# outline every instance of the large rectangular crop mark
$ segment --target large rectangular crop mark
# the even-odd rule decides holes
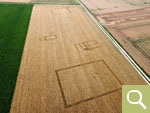
[[[115,74],[109,67],[104,60],[100,60],[98,61],[90,62],[88,63],[74,66],[65,68],[64,69],[56,70],[56,73],[59,85],[62,95],[64,102],[64,104],[66,108],[71,107],[75,105],[84,103],[85,102],[90,101],[97,98],[102,96],[107,95],[116,91],[120,90],[122,84],[121,82]]]

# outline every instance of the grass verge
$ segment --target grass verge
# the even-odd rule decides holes
[[[31,4],[0,4],[0,113],[8,113],[10,110],[10,108],[14,91],[16,83],[16,81],[20,65],[21,58],[23,50],[27,32],[31,14],[33,5]]]

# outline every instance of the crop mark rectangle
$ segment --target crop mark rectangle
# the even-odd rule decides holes
[[[74,66],[61,69],[55,71],[61,92],[65,107],[66,108],[71,107],[75,105],[81,104],[85,102],[90,101],[92,100],[100,97],[117,91],[120,90],[122,83],[118,78],[115,73],[111,70],[104,60],[97,60],[99,61],[95,61],[83,64],[77,65]],[[101,87],[102,86],[104,87]]]
[[[139,40],[134,41],[129,38],[127,38],[132,44],[132,45],[140,51],[146,58],[150,60],[150,38],[139,39]]]
[[[53,40],[57,39],[56,35],[51,35],[43,37],[45,38],[45,41]]]
[[[100,44],[95,40],[89,40],[91,41],[80,42],[82,43],[75,44],[76,49],[80,52],[91,50],[98,48],[100,48]]]

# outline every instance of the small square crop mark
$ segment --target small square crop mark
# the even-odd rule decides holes
[[[98,48],[100,48],[100,44],[95,40],[92,40],[90,41],[81,42],[81,43],[75,45],[76,49],[80,52],[92,50]]]
[[[55,71],[62,96],[64,103],[65,108],[71,107],[75,105],[81,104],[88,101],[98,98],[103,96],[108,95],[121,89],[121,87],[122,83],[105,62],[104,60],[97,60],[99,61],[95,61],[83,64],[77,65],[74,66],[61,69]]]
[[[130,42],[131,42],[132,45],[137,49],[148,59],[150,59],[150,38],[144,38],[136,40],[132,40],[130,37],[126,37],[126,39]]]
[[[56,35],[51,35],[43,37],[45,38],[45,41],[53,40],[57,39]]]

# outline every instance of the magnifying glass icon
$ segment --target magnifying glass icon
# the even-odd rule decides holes
[[[147,107],[143,104],[142,99],[142,93],[138,90],[130,90],[127,95],[127,99],[130,104],[137,104],[141,105],[145,110],[146,108]],[[130,93],[138,93],[139,97],[140,96],[139,100],[135,102],[131,101],[129,97],[130,97]]]

